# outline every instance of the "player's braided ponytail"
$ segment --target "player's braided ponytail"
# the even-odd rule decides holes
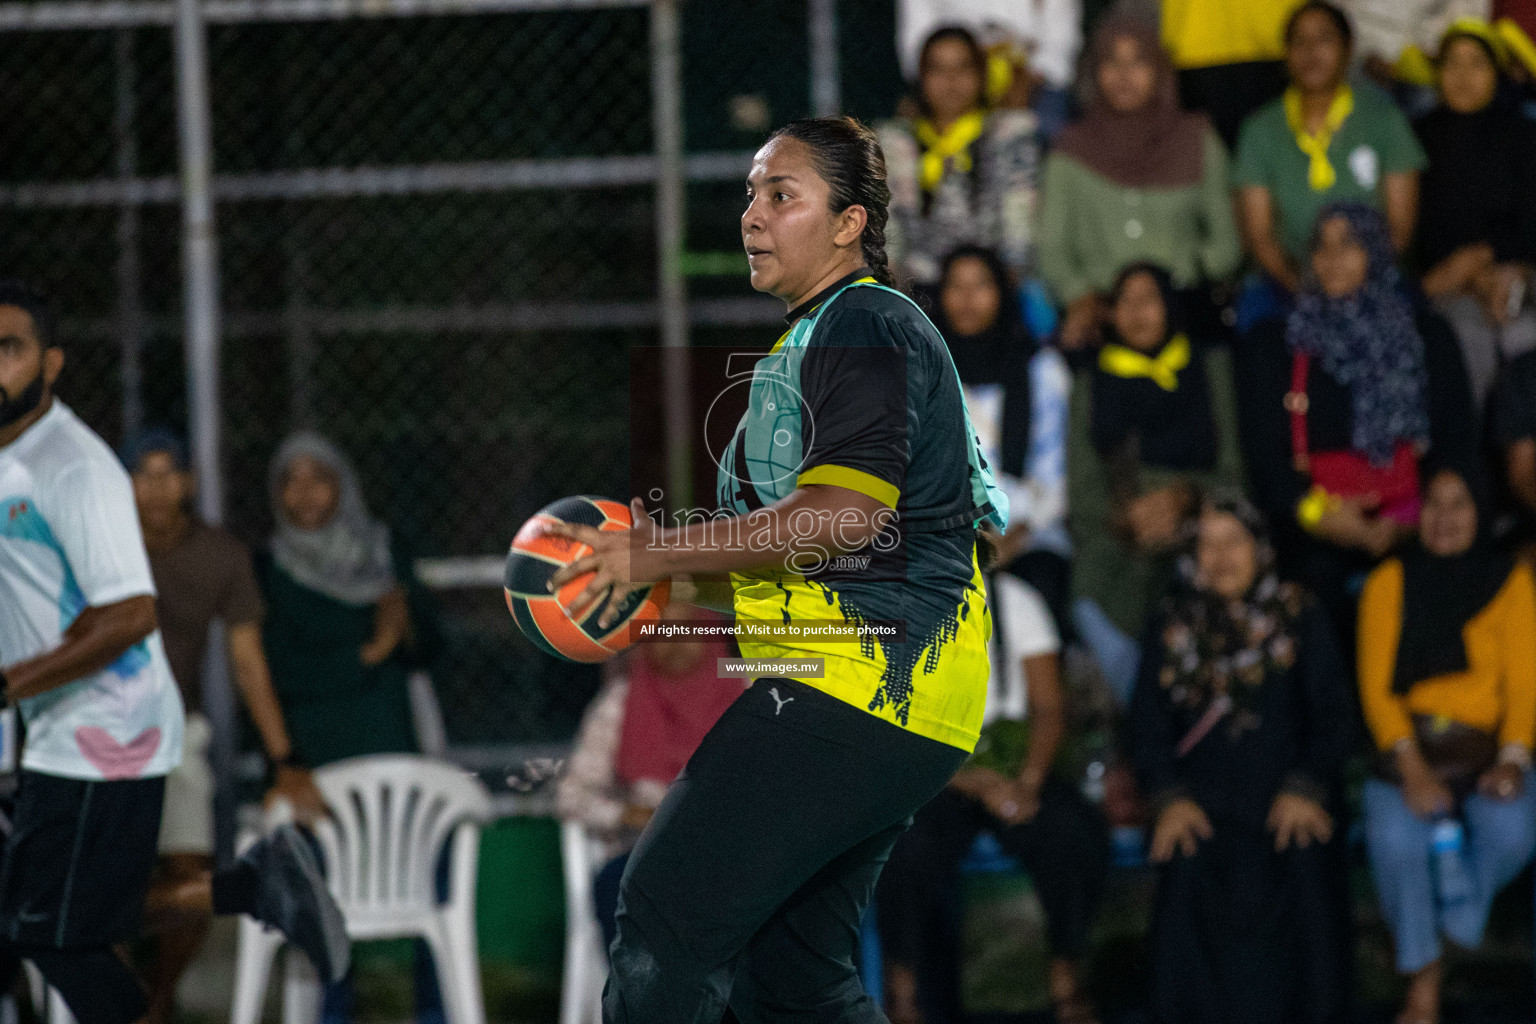
[[[889,216],[890,189],[887,183],[885,160],[876,135],[872,130],[854,118],[845,116],[798,120],[783,126],[772,137],[789,137],[804,143],[811,151],[817,171],[830,187],[829,207],[834,214],[856,205],[866,210],[867,222],[861,237],[862,258],[878,282],[893,287],[894,282],[885,248],[885,231]]]

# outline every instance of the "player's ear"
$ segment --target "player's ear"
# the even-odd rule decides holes
[[[65,362],[65,354],[63,349],[58,347],[44,348],[42,369],[44,384],[50,388],[55,384],[63,369]]]
[[[841,248],[858,244],[861,235],[868,221],[868,213],[864,206],[856,204],[848,207],[838,214],[837,230],[834,235],[834,243]]]

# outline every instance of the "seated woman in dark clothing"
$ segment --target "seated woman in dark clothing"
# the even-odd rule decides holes
[[[1252,1024],[1338,1021],[1345,1005],[1344,964],[1347,957],[1346,898],[1338,891],[1330,800],[1349,752],[1351,718],[1347,670],[1327,620],[1297,585],[1279,582],[1261,514],[1240,497],[1207,502],[1197,521],[1193,549],[1180,562],[1183,585],[1166,600],[1148,639],[1129,724],[1137,770],[1156,812],[1149,858],[1162,865],[1151,938],[1152,1018],[1160,1024]]]
[[[352,463],[331,441],[313,432],[299,432],[286,439],[270,461],[268,479],[276,527],[267,552],[256,564],[268,611],[263,627],[264,645],[297,762],[311,768],[362,755],[418,750],[409,698],[406,646],[413,632],[408,600],[386,526],[370,517]],[[414,975],[418,1020],[440,1019],[441,996],[425,945],[417,942]],[[343,1024],[353,1018],[351,975],[325,991],[321,1024]]]
[[[1475,401],[1482,409],[1505,361],[1536,348],[1536,311],[1525,300],[1536,255],[1536,125],[1520,112],[1502,76],[1505,57],[1504,43],[1484,21],[1459,19],[1445,36],[1440,55],[1440,105],[1414,125],[1429,161],[1422,178],[1416,257],[1423,272],[1423,288],[1455,330],[1463,351]]]
[[[889,996],[885,1009],[894,1024],[958,1024],[963,1019],[960,987],[963,905],[959,868],[980,832],[993,832],[1004,850],[1019,860],[1031,875],[1044,910],[1051,943],[1050,992],[1062,1024],[1093,1024],[1094,1010],[1081,989],[1077,962],[1088,953],[1089,928],[1109,862],[1108,830],[1100,813],[1052,770],[1066,728],[1064,699],[1059,676],[1060,640],[1043,600],[1027,585],[1008,573],[994,573],[988,581],[988,601],[995,625],[990,652],[993,669],[981,739],[975,753],[944,791],[916,814],[911,829],[899,839],[877,885],[878,913]]]
[[[933,321],[943,336],[961,380],[968,413],[996,481],[1007,493],[1011,509],[1008,533],[996,541],[995,565],[1027,581],[1046,601],[1060,629],[1067,612],[1071,544],[1066,531],[1066,426],[1071,377],[1063,356],[1056,348],[1037,344],[1027,328],[1003,262],[993,249],[963,245],[945,257]]]
[[[1068,521],[1074,546],[1072,616],[1078,635],[1093,653],[1115,698],[1123,707],[1134,685],[1138,648],[1147,609],[1169,576],[1169,553],[1200,489],[1242,487],[1243,478],[1231,362],[1226,350],[1201,345],[1185,331],[1182,311],[1168,274],[1151,264],[1132,264],[1121,271],[1111,293],[1107,342],[1093,366],[1078,372],[1072,392],[1068,438]]]
[[[1418,463],[1432,451],[1438,462],[1468,466],[1476,460],[1478,431],[1466,374],[1455,337],[1442,319],[1425,307],[1416,312],[1402,288],[1384,216],[1361,203],[1337,203],[1324,208],[1314,232],[1310,269],[1290,315],[1258,325],[1239,349],[1239,386],[1245,453],[1257,502],[1275,524],[1284,574],[1305,584],[1321,600],[1341,638],[1354,637],[1354,595],[1364,574],[1416,526],[1419,506]]]
[[[394,564],[388,529],[370,517],[350,461],[327,439],[312,433],[297,433],[286,440],[271,460],[269,478],[276,528],[260,574],[269,610],[264,625],[265,647],[297,759],[311,767],[358,755],[416,750],[403,651],[411,626],[405,591]]]

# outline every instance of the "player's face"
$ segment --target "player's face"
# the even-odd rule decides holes
[[[18,306],[0,305],[0,429],[33,412],[49,392],[62,367],[63,355],[61,349],[44,349],[31,314]]]
[[[1338,27],[1328,14],[1314,9],[1301,15],[1297,20],[1288,43],[1287,65],[1291,81],[1304,91],[1315,93],[1336,88],[1343,79],[1349,57],[1349,47]]]
[[[1482,45],[1468,37],[1460,37],[1452,40],[1445,48],[1440,69],[1440,88],[1445,105],[1454,112],[1466,114],[1476,112],[1485,108],[1494,98],[1498,83],[1497,69]]]
[[[340,490],[335,474],[324,464],[309,456],[298,456],[287,466],[281,491],[281,502],[285,516],[291,524],[301,530],[318,530],[328,524],[336,513]]]
[[[157,525],[172,521],[181,514],[193,491],[193,474],[180,470],[170,453],[152,451],[142,457],[132,476],[135,498],[141,520],[144,524]]]
[[[1476,537],[1478,523],[1476,505],[1463,479],[1456,473],[1446,471],[1435,476],[1427,488],[1421,518],[1421,536],[1424,547],[1432,554],[1445,557],[1461,554],[1471,547]]]
[[[1196,546],[1197,578],[1200,586],[1227,600],[1240,600],[1252,587],[1256,579],[1258,563],[1256,542],[1242,522],[1230,513],[1207,509],[1201,515]]]
[[[1167,329],[1167,311],[1162,294],[1153,277],[1145,273],[1137,273],[1128,278],[1122,286],[1111,312],[1111,318],[1117,332],[1126,344],[1140,351],[1150,352],[1163,342]]]
[[[830,188],[816,171],[809,148],[796,139],[774,138],[756,154],[747,184],[748,206],[741,219],[743,244],[748,255],[752,287],[792,304],[807,294],[840,259],[839,226],[844,217],[830,212]]]
[[[991,327],[998,319],[1002,299],[992,273],[982,260],[974,257],[961,257],[952,263],[945,277],[940,295],[940,302],[946,318],[954,331],[963,336],[979,334]]]

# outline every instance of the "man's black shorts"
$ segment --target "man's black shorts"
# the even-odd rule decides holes
[[[154,864],[164,795],[164,778],[109,781],[87,781],[22,771],[12,832],[5,846],[4,864],[0,869],[0,934],[16,944],[61,948],[94,947],[136,938]]]

